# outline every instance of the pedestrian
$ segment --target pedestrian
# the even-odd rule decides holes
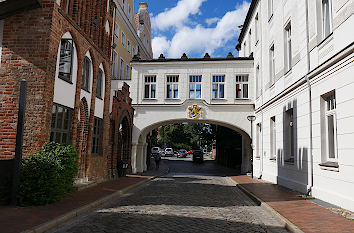
[[[155,153],[154,156],[156,166],[156,170],[160,169],[159,168],[159,164],[161,159],[161,157],[159,153]]]

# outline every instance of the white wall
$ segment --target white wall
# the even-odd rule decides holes
[[[102,84],[103,84],[102,89],[102,99],[95,97],[95,116],[100,118],[103,119],[104,106],[105,94],[106,81],[105,76],[105,71],[102,64],[100,64],[99,68],[103,71]]]
[[[57,60],[55,76],[54,95],[54,102],[71,108],[74,108],[77,77],[78,61],[77,56],[77,52],[75,42],[74,44],[74,48],[72,70],[72,84],[67,82],[63,80],[58,77],[59,71],[60,49],[60,44],[58,48],[57,59]],[[69,32],[68,32],[64,34],[63,39],[72,39],[72,38]]]
[[[353,144],[354,138],[354,111],[352,107],[354,103],[353,82],[353,54],[334,61],[336,54],[340,53],[354,41],[354,32],[351,28],[354,24],[354,2],[350,0],[332,0],[333,32],[329,37],[323,39],[321,20],[321,0],[308,0],[308,23],[306,19],[306,0],[296,1],[288,1],[284,0],[274,1],[274,13],[271,20],[268,16],[268,0],[261,0],[255,9],[241,46],[246,41],[246,53],[248,57],[248,31],[252,29],[252,39],[251,48],[254,58],[254,69],[258,64],[260,67],[262,94],[255,100],[256,114],[257,119],[254,126],[258,123],[262,123],[262,133],[260,141],[261,159],[254,159],[254,174],[266,180],[303,192],[311,187],[311,166],[313,166],[313,182],[312,192],[313,196],[353,211],[354,207],[354,179],[354,160],[353,156],[354,150]],[[338,169],[332,169],[318,165],[323,162],[324,156],[321,151],[322,143],[321,125],[320,96],[332,90],[336,90],[337,108]],[[284,109],[296,99],[296,144],[297,150],[294,164],[284,163],[284,144],[283,119]],[[292,36],[292,69],[288,73],[284,68],[284,54],[285,47],[284,28],[289,19],[291,20]],[[274,115],[276,119],[276,146],[278,151],[277,160],[270,160],[270,119]],[[269,83],[269,47],[274,43],[275,49],[275,84]],[[311,81],[312,99],[310,100],[308,87],[306,82],[296,88],[296,84],[301,81],[305,81],[305,76],[308,72],[308,62],[307,45],[309,49],[310,70],[309,75]],[[259,43],[255,45],[254,41],[255,29],[255,16],[257,12],[261,21],[261,34]],[[319,67],[323,70],[316,75],[313,71]],[[309,33],[309,43],[307,44],[307,24]],[[245,48],[241,47],[240,55],[244,54]],[[311,150],[313,157],[313,162],[311,162]],[[353,44],[349,50],[353,51]],[[312,105],[312,113],[309,112]]]

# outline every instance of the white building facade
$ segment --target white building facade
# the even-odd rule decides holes
[[[132,80],[124,80],[130,87],[130,94],[135,112],[132,139],[132,172],[141,172],[147,169],[146,164],[147,147],[146,136],[154,129],[162,125],[180,122],[200,122],[221,125],[233,129],[243,136],[243,145],[241,171],[248,172],[251,168],[250,157],[251,153],[250,142],[250,124],[246,117],[254,113],[253,69],[253,58],[236,58],[232,57],[224,58],[211,58],[207,55],[204,59],[190,59],[183,55],[181,59],[166,59],[162,57],[152,60],[132,59]],[[199,115],[195,117],[190,115],[194,108],[198,110]]]
[[[242,29],[237,47],[240,56],[254,57],[255,90],[255,114],[253,168],[255,176],[299,191],[350,210],[354,211],[354,94],[354,29],[354,0],[303,0],[297,1],[275,0],[253,0]]]

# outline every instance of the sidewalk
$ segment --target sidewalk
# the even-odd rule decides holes
[[[277,185],[269,183],[246,176],[234,176],[230,178],[239,184],[238,186],[260,202],[267,208],[267,205],[273,209],[271,212],[275,213],[275,215],[279,214],[284,217],[303,231],[307,233],[318,232],[324,233],[328,232],[337,233],[354,233],[354,221],[345,218],[339,215],[334,213],[327,209],[308,200],[306,200],[298,196],[298,193],[282,188]]]
[[[34,228],[42,224],[42,229],[50,225],[58,223],[65,219],[69,219],[78,214],[86,211],[108,200],[114,196],[118,196],[125,192],[145,183],[157,176],[167,173],[169,168],[162,163],[158,171],[148,171],[148,172],[136,175],[131,175],[113,180],[100,183],[92,187],[71,193],[68,197],[57,203],[50,204],[45,206],[33,207],[20,207],[0,206],[0,233],[11,233],[20,232]],[[59,216],[62,219],[58,219]]]

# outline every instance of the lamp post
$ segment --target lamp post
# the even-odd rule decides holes
[[[251,176],[253,179],[253,121],[257,120],[256,119],[256,116],[252,116],[254,115],[250,116],[247,116],[247,119],[250,121],[251,125],[251,139],[250,137],[251,141],[251,154],[250,158],[251,164]]]

